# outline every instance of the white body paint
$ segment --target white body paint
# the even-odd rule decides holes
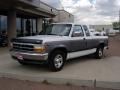
[[[87,55],[92,54],[96,52],[96,48],[88,50],[87,50],[75,52],[69,53],[67,55],[67,60],[79,57]]]

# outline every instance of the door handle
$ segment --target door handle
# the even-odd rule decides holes
[[[86,38],[83,38],[83,40],[86,40]]]

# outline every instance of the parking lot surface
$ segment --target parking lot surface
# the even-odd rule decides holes
[[[98,82],[99,83],[95,85],[99,87],[104,86],[108,89],[111,85],[115,84],[115,88],[120,88],[120,55],[119,51],[120,51],[119,45],[120,47],[120,42],[119,37],[113,37],[111,38],[110,39],[110,49],[107,51],[105,51],[105,57],[102,59],[101,60],[95,59],[92,57],[83,57],[69,61],[65,64],[65,66],[62,71],[58,72],[51,72],[46,65],[33,65],[23,66],[21,65],[16,61],[11,58],[9,54],[9,51],[6,49],[1,48],[0,55],[0,76],[3,77],[12,77],[24,80],[28,80],[41,81],[48,80],[48,81],[53,83],[60,84],[67,83],[68,81],[72,83],[72,84],[79,85],[81,84],[89,86],[93,86],[94,84],[94,83]],[[105,82],[105,84],[104,85],[100,82]],[[115,82],[116,83],[111,83],[111,82]],[[64,80],[65,82],[61,81]],[[59,79],[59,83],[58,81]],[[107,81],[108,83],[106,83]],[[107,84],[109,83],[109,85]],[[82,81],[84,82],[81,82]]]

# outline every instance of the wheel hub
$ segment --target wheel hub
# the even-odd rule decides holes
[[[99,50],[99,56],[102,56],[102,50]]]
[[[54,60],[54,63],[56,68],[60,68],[63,64],[63,59],[62,55],[57,55]]]

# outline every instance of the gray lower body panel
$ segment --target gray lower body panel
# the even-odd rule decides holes
[[[40,54],[42,53],[38,53],[28,52],[30,53],[24,52],[14,51],[10,51],[11,56],[16,59],[24,62],[25,60],[25,62],[29,61],[36,62],[47,62],[48,58],[48,53],[46,53]]]

